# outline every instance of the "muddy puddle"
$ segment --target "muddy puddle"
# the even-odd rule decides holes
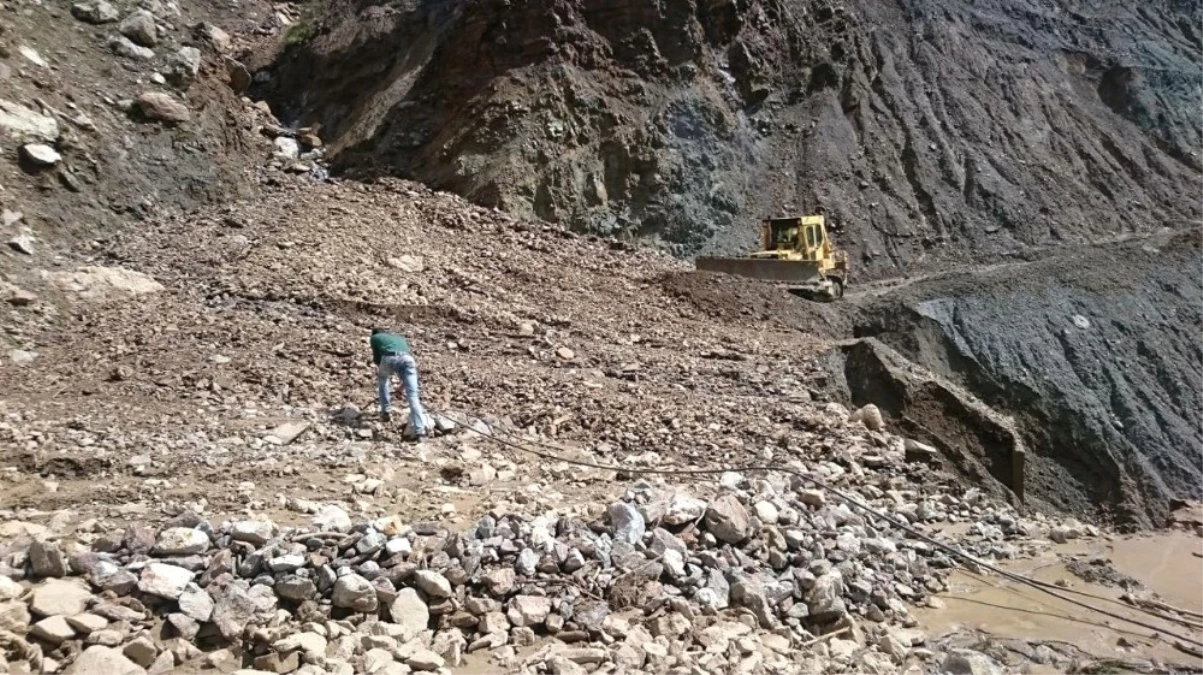
[[[930,640],[965,631],[979,631],[1003,639],[1069,644],[1098,659],[1157,660],[1166,665],[1195,669],[1203,668],[1203,660],[1174,648],[1174,640],[1161,631],[1169,631],[1203,640],[1203,631],[1170,623],[1144,614],[1117,600],[1126,591],[1113,583],[1084,581],[1067,569],[1066,560],[1105,557],[1118,576],[1133,579],[1171,606],[1199,613],[1203,607],[1203,539],[1183,532],[1166,532],[1111,540],[1081,541],[1053,548],[1037,558],[1004,563],[1004,568],[1050,583],[1069,583],[1069,590],[1091,593],[1101,599],[1069,595],[1090,604],[1157,627],[1153,630],[1093,612],[1030,587],[995,575],[974,574],[959,569],[949,578],[950,592],[941,596],[945,606],[940,609],[921,608],[913,612]]]

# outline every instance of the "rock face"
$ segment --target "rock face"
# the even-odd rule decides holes
[[[657,4],[536,0],[517,5],[480,3],[462,10],[443,4],[414,5],[383,16],[371,0],[334,0],[313,40],[281,61],[264,89],[275,108],[297,110],[302,124],[319,123],[341,167],[371,175],[383,167],[486,204],[599,232],[654,233],[688,253],[705,248],[743,250],[755,244],[754,215],[825,208],[841,225],[841,238],[867,279],[920,260],[930,263],[1043,243],[1100,236],[1124,222],[1148,232],[1171,219],[1198,220],[1203,205],[1176,196],[1192,192],[1200,177],[1203,89],[1197,79],[1157,75],[1197,68],[1197,27],[1203,11],[1194,3],[1162,3],[1152,13],[1118,0],[1104,1],[1096,15],[1126,31],[1099,30],[1097,21],[1059,21],[1053,30],[1038,0],[930,0],[904,6],[864,0],[838,4],[776,0],[759,3],[668,1]]]
[[[861,359],[850,352],[843,376],[858,401],[877,403],[894,418],[909,420],[915,436],[938,439],[955,453],[945,455],[967,475],[1020,490],[1033,503],[1082,514],[1109,513],[1109,517],[1147,526],[1165,523],[1173,498],[1203,499],[1203,470],[1196,450],[1203,445],[1203,409],[1193,403],[1203,397],[1203,358],[1196,339],[1180,326],[1200,324],[1203,295],[1197,272],[1203,264],[1203,239],[1197,231],[1064,252],[1042,260],[970,276],[960,275],[915,285],[869,306],[857,331],[897,349],[902,358]],[[929,368],[934,376],[976,396],[988,410],[949,412],[962,407],[952,390],[937,392],[930,376],[909,384],[905,372],[917,366]],[[926,405],[897,409],[897,392],[905,388],[909,400],[938,402],[935,414],[922,412]],[[1016,465],[1012,457],[1017,444],[1024,448],[1024,463]],[[1083,310],[1090,313],[1089,321],[1074,320]],[[1137,353],[1156,354],[1148,359],[1128,358]],[[1114,270],[1117,255],[1126,261]]]

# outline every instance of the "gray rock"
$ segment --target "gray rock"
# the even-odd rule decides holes
[[[210,537],[202,531],[196,529],[179,527],[164,529],[159,535],[154,548],[154,554],[162,556],[184,556],[197,554],[205,552],[211,545]]]
[[[118,595],[128,595],[137,584],[138,578],[132,573],[110,561],[99,561],[94,566],[90,576],[91,583],[102,591],[111,591]]]
[[[209,587],[215,603],[211,619],[224,638],[232,640],[240,637],[246,627],[255,616],[257,609],[255,599],[245,590],[236,583],[230,583],[218,588]]]
[[[300,602],[314,598],[317,594],[317,588],[312,580],[295,575],[287,575],[276,580],[274,588],[277,595],[288,600]]]
[[[138,589],[143,592],[170,600],[175,600],[179,598],[193,577],[193,572],[181,567],[155,562],[145,566],[142,570],[138,584]]]
[[[747,510],[734,495],[724,494],[709,505],[704,518],[704,524],[707,530],[721,541],[734,544],[747,538],[751,525]]]
[[[966,649],[954,649],[949,652],[942,663],[941,670],[952,675],[1000,675],[1003,671],[999,664],[992,658],[982,653]]]
[[[228,33],[223,30],[219,27],[209,23],[203,23],[197,27],[197,33],[209,42],[219,53],[223,53],[229,50],[231,46],[231,39]]]
[[[740,577],[730,586],[730,600],[734,604],[748,608],[753,614],[762,628],[771,630],[776,627],[777,623],[773,608],[778,601],[792,590],[779,587],[776,582],[771,576],[758,574]]]
[[[816,578],[813,586],[807,594],[806,599],[810,615],[818,622],[823,623],[835,620],[846,613],[847,609],[842,597],[844,586],[842,575],[837,570],[832,570]]]
[[[172,56],[169,62],[169,79],[178,86],[185,86],[193,80],[199,72],[203,56],[198,48],[185,46]]]
[[[272,647],[279,652],[288,652],[299,651],[305,654],[325,656],[328,645],[327,639],[321,635],[313,632],[301,632],[288,636],[273,643]]]
[[[118,10],[111,4],[104,0],[97,0],[93,2],[79,2],[72,5],[71,12],[74,17],[84,22],[96,25],[114,22],[119,18]]]
[[[54,142],[59,136],[58,122],[54,117],[42,114],[38,111],[15,102],[0,99],[0,130],[4,130],[14,140],[29,142],[39,141],[46,142]],[[0,225],[6,229],[20,221],[23,216],[20,212],[4,209]]]
[[[529,548],[521,551],[515,563],[514,571],[525,576],[533,576],[536,572],[540,557],[536,552]]]
[[[645,531],[645,522],[643,517],[635,507],[625,502],[615,502],[609,506],[607,513],[614,533],[615,540],[635,544],[640,542]]]
[[[59,615],[70,616],[82,613],[86,608],[88,603],[92,598],[92,593],[80,584],[73,581],[50,579],[34,589],[30,600],[30,610],[35,614],[41,616],[54,616]]]
[[[111,36],[107,43],[110,50],[120,57],[136,60],[152,60],[155,56],[155,52],[151,49],[137,45],[124,36]]]
[[[119,650],[113,648],[97,645],[89,647],[81,653],[74,663],[65,671],[65,675],[96,675],[102,673],[106,675],[146,675],[146,671],[140,666],[130,660]]]
[[[652,553],[659,555],[663,554],[667,550],[674,550],[684,554],[688,553],[687,547],[683,541],[663,528],[657,528],[652,533],[649,549]]]
[[[451,584],[443,575],[431,570],[420,570],[414,573],[414,582],[418,589],[422,591],[432,598],[440,599],[453,597],[453,590]]]
[[[358,612],[375,612],[379,603],[375,589],[368,580],[357,574],[348,574],[339,578],[334,585],[332,600],[335,607],[346,608]]]
[[[155,21],[155,17],[148,11],[139,9],[128,15],[119,25],[119,30],[121,34],[136,44],[147,48],[155,46],[158,42],[158,31]]]
[[[383,549],[387,541],[386,537],[382,534],[372,531],[368,531],[356,544],[356,549],[359,553],[367,555],[378,552]]]
[[[29,560],[34,576],[39,577],[64,577],[68,571],[67,561],[57,544],[49,542],[34,541],[29,548],[28,552]]]
[[[939,451],[932,446],[910,439],[906,439],[904,443],[905,461],[909,463],[931,463],[939,459]]]
[[[158,650],[152,641],[147,636],[140,636],[124,646],[122,652],[125,656],[138,665],[145,668],[152,665],[158,655]]]
[[[179,596],[178,603],[180,612],[200,622],[207,622],[211,619],[215,606],[214,601],[207,591],[196,589],[186,591]]]

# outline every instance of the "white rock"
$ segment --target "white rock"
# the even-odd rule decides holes
[[[53,283],[61,290],[76,293],[86,300],[103,300],[118,297],[136,296],[160,292],[165,288],[148,275],[117,267],[84,266],[71,272],[57,273],[52,278]]]
[[[453,590],[450,583],[443,575],[431,570],[419,570],[414,573],[414,583],[418,588],[429,596],[437,599],[450,598],[453,594]]]
[[[517,595],[510,602],[507,616],[512,624],[519,627],[531,627],[540,625],[545,621],[551,610],[551,599],[543,596]]]
[[[771,503],[763,500],[755,503],[754,510],[758,519],[765,524],[772,525],[777,523],[779,515],[778,509]]]
[[[24,592],[23,586],[6,576],[0,575],[0,601],[14,600],[22,596]]]
[[[344,532],[348,530],[353,526],[350,518],[346,511],[335,505],[325,505],[320,508],[316,514],[311,519],[315,527],[325,531]]]
[[[19,140],[38,140],[48,142],[52,142],[57,139],[59,132],[57,121],[52,117],[43,115],[23,105],[5,100],[0,99],[0,128],[7,132],[11,136]]]
[[[154,562],[147,565],[143,568],[138,584],[138,589],[145,593],[172,600],[177,600],[183,593],[188,584],[192,580],[193,572],[184,568],[167,564]]]
[[[98,645],[89,647],[81,653],[74,663],[65,671],[65,675],[146,675],[146,671],[123,655],[120,650]]]
[[[426,649],[419,649],[406,659],[406,664],[417,671],[432,671],[441,668],[445,663],[444,659],[436,653]]]
[[[165,529],[159,535],[155,548],[155,554],[165,556],[184,556],[198,554],[208,550],[211,543],[207,534],[197,529],[177,527]]]
[[[232,523],[230,533],[232,539],[249,543],[256,546],[261,546],[271,539],[274,529],[274,524],[270,522],[257,520],[244,520]]]
[[[390,606],[390,612],[393,622],[400,626],[398,640],[407,641],[417,636],[427,629],[430,617],[429,610],[416,591],[412,588],[407,587],[400,590]]]
[[[56,164],[61,161],[62,157],[56,150],[48,145],[40,143],[33,143],[22,146],[21,151],[23,156],[32,163],[41,166],[51,166]]]
[[[35,614],[42,616],[53,616],[57,615],[72,616],[84,612],[88,603],[92,598],[92,593],[82,585],[72,580],[51,579],[34,588],[30,604],[30,610]]]
[[[64,616],[54,616],[42,620],[34,624],[30,629],[30,635],[56,645],[75,637],[75,632]]]
[[[275,152],[274,153],[277,158],[290,160],[298,158],[300,150],[298,142],[292,138],[284,136],[279,136],[274,139]]]
[[[18,48],[18,52],[28,61],[40,67],[45,68],[49,65],[41,55],[34,49],[26,45],[20,45]]]

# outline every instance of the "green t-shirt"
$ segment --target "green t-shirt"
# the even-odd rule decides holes
[[[391,353],[395,354],[410,353],[410,347],[406,339],[400,335],[389,333],[377,333],[371,337],[370,342],[373,355],[373,362],[378,365],[385,355]]]

